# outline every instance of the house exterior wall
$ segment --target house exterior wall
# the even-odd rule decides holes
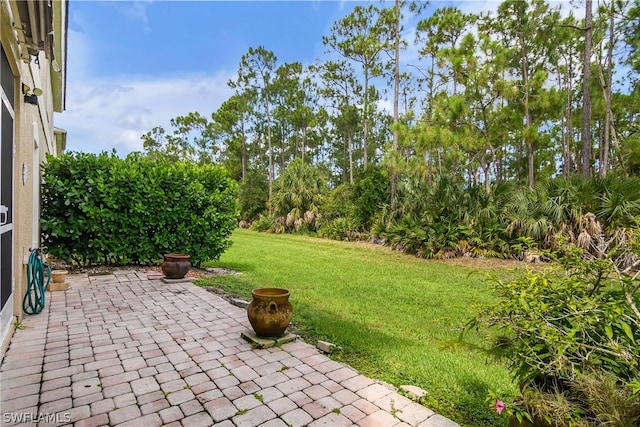
[[[46,154],[58,155],[57,148],[61,145],[56,143],[53,121],[54,117],[54,105],[65,105],[58,97],[65,92],[53,88],[52,76],[56,71],[51,59],[41,49],[36,55],[30,54],[25,55],[25,46],[20,40],[16,26],[20,28],[22,16],[17,16],[15,2],[8,0],[0,0],[1,24],[0,43],[6,54],[13,76],[14,99],[13,112],[13,238],[12,253],[13,293],[11,324],[7,324],[8,319],[3,319],[4,324],[0,326],[0,358],[3,357],[16,323],[21,321],[23,316],[22,301],[27,289],[27,279],[26,264],[31,248],[40,247],[40,191],[41,173],[40,166],[45,160]],[[42,94],[37,97],[37,106],[24,101],[23,86],[42,89]],[[66,13],[66,7],[58,5],[58,13]],[[66,16],[63,16],[65,24],[60,27],[66,32]],[[61,76],[55,76],[58,85]],[[2,258],[10,255],[2,252]]]

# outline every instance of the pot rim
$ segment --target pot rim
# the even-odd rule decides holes
[[[282,288],[274,288],[267,287],[263,288],[256,288],[252,290],[252,295],[256,295],[262,297],[283,297],[288,296],[291,294],[290,290]]]
[[[164,257],[179,258],[190,258],[190,255],[186,254],[172,253],[167,253],[169,254],[164,254]]]

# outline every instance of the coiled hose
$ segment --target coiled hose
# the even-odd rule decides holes
[[[43,262],[43,250],[39,248],[35,249],[30,249],[30,253],[27,266],[27,276],[28,286],[27,291],[23,299],[23,309],[25,313],[31,315],[40,313],[44,309],[45,303],[45,295],[51,279],[51,268]],[[46,285],[44,284],[45,270],[47,271],[47,278]]]

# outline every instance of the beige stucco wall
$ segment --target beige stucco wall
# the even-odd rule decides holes
[[[39,65],[34,63],[26,64],[20,60],[21,82],[32,88],[37,87],[43,90],[43,94],[38,97],[38,106],[25,103],[21,95],[16,105],[15,126],[14,189],[14,217],[16,221],[14,225],[14,261],[15,283],[14,298],[25,294],[27,281],[25,261],[29,254],[29,249],[40,245],[39,238],[38,214],[33,213],[39,211],[39,194],[35,194],[34,180],[40,180],[40,174],[37,166],[45,159],[45,153],[54,154],[54,143],[52,117],[52,103],[46,70],[49,66],[45,57],[40,53]],[[14,312],[20,319],[22,315],[22,299],[17,297],[14,301]],[[36,224],[34,231],[34,220]]]
[[[26,263],[29,253],[29,248],[40,245],[39,238],[39,203],[38,183],[40,179],[39,163],[43,163],[47,152],[55,155],[56,144],[53,129],[53,97],[51,88],[50,65],[43,52],[39,53],[37,61],[33,60],[28,63],[19,58],[19,52],[14,33],[9,24],[8,16],[3,12],[2,21],[1,41],[9,60],[14,76],[15,99],[14,112],[14,139],[13,182],[14,186],[13,203],[13,218],[14,222],[13,237],[13,268],[15,284],[13,295],[13,312],[16,320],[20,321],[24,315],[22,307],[22,301],[27,285]],[[32,105],[24,102],[21,84],[42,89],[43,94],[38,97],[38,105]],[[4,356],[12,331],[0,344],[0,357]]]

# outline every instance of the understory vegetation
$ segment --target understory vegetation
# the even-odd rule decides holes
[[[382,169],[372,168],[361,175],[353,185],[342,185],[330,191],[316,183],[320,170],[315,171],[315,181],[305,185],[308,174],[296,173],[301,168],[312,170],[314,166],[295,164],[275,181],[273,200],[284,200],[288,202],[271,204],[272,213],[260,215],[253,223],[245,221],[241,224],[259,231],[308,233],[339,240],[362,240],[385,244],[397,250],[424,258],[482,257],[511,258],[528,261],[540,260],[546,250],[561,251],[566,241],[585,247],[588,224],[584,219],[591,216],[600,224],[604,238],[622,240],[630,237],[631,230],[637,225],[634,219],[640,215],[640,178],[609,175],[605,178],[560,177],[536,184],[533,189],[505,183],[491,187],[490,194],[480,187],[467,186],[462,180],[447,175],[437,176],[431,181],[418,175],[398,182],[398,203],[393,211],[388,203],[390,180]]]
[[[603,240],[598,223],[594,221],[586,232],[592,240],[587,251],[569,243],[556,263],[540,271],[529,270],[514,280],[504,281],[498,280],[494,289],[497,299],[482,309],[469,325],[469,329],[483,331],[494,344],[490,351],[508,360],[521,394],[518,398],[505,404],[498,388],[490,392],[491,402],[519,420],[527,420],[540,426],[581,427],[614,426],[623,427],[640,425],[640,260],[640,247],[637,227],[630,238]]]

